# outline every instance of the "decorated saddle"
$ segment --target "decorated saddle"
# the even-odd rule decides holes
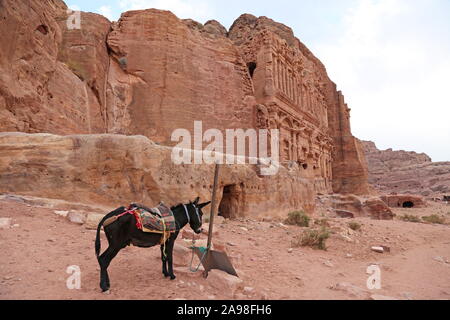
[[[157,207],[153,208],[149,208],[140,204],[136,204],[132,203],[122,215],[131,214],[135,216],[136,220],[136,227],[144,232],[161,234],[161,244],[165,243],[170,236],[170,234],[176,232],[176,225],[175,218],[171,209],[162,203],[160,203]]]
[[[134,211],[137,219],[140,225],[139,229],[145,232],[158,233],[169,232],[171,233],[176,232],[176,226],[175,219],[171,210],[171,209],[162,203],[160,203],[157,207],[153,208],[149,208],[139,204],[131,204],[129,209]]]

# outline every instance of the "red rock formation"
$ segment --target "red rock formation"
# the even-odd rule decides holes
[[[433,163],[428,155],[414,152],[386,150],[378,150],[374,143],[369,141],[362,141],[369,168],[369,182],[378,190],[384,193],[417,194],[425,196],[435,196],[442,197],[442,195],[450,192],[450,162]]]
[[[366,170],[359,145],[351,134],[348,109],[341,94],[327,76],[324,66],[294,35],[290,28],[264,17],[245,15],[236,20],[229,32],[216,21],[209,21],[203,25],[192,20],[180,20],[170,12],[151,9],[126,12],[116,24],[97,14],[81,13],[81,29],[69,30],[67,24],[67,7],[60,0],[26,1],[2,0],[0,4],[0,42],[0,131],[43,132],[56,134],[105,133],[144,136],[161,145],[174,146],[171,135],[175,129],[184,128],[193,131],[194,120],[203,121],[203,129],[280,129],[281,135],[282,172],[289,172],[288,176],[258,177],[258,166],[245,166],[244,170],[232,172],[233,180],[222,188],[235,195],[239,206],[233,209],[235,215],[263,210],[270,211],[302,208],[313,210],[314,192],[366,193],[368,188]],[[130,177],[144,168],[126,170],[129,154],[125,145],[112,139],[72,139],[57,138],[73,148],[100,153],[103,148],[108,156],[85,160],[105,169],[103,174],[84,168],[78,169],[93,176],[83,183],[92,183],[96,188],[85,187],[82,199],[106,201],[103,194],[113,189],[127,197],[146,200],[141,193],[152,192],[151,199],[171,197],[167,194],[204,194],[203,183],[186,183],[206,176],[209,166],[203,167],[203,176],[179,173],[176,179],[185,183],[173,183],[171,170],[177,170],[168,163],[160,167],[162,181],[169,178],[171,189],[161,188],[159,180],[143,182]],[[72,194],[52,183],[61,179],[55,176],[32,192],[62,198]],[[8,191],[27,192],[26,182],[13,186],[15,179],[5,179]],[[22,177],[38,176],[20,172],[20,163],[7,160],[9,170]],[[108,166],[114,148],[126,148],[117,151],[124,163],[112,161],[113,171]],[[67,162],[80,154],[61,150]],[[162,155],[156,151],[156,161],[163,162]],[[46,139],[35,147],[45,149]],[[96,179],[110,181],[106,187]],[[14,136],[8,136],[8,150]],[[83,167],[84,163],[76,161],[72,163]],[[136,183],[144,189],[134,190]],[[76,186],[77,180],[68,180]],[[39,170],[31,165],[29,170]],[[132,188],[131,195],[125,188]],[[144,191],[151,187],[156,191]]]
[[[154,204],[160,201],[173,205],[183,201],[189,201],[199,196],[203,199],[210,199],[214,170],[213,165],[175,165],[171,160],[171,148],[159,146],[144,136],[128,136],[108,134],[98,135],[79,135],[61,136],[46,134],[0,133],[0,193],[10,193],[33,196],[39,196],[76,202],[112,206],[119,206],[133,202]],[[228,217],[241,217],[245,216],[262,217],[266,216],[285,217],[286,213],[302,208],[308,212],[314,211],[314,189],[307,183],[298,183],[298,169],[289,169],[281,168],[278,174],[268,179],[259,177],[252,165],[222,165],[219,186],[218,201],[225,207],[229,207],[230,211],[221,213]],[[230,195],[222,191],[225,189],[233,191]]]
[[[309,179],[315,179],[318,189],[324,192],[332,190],[337,193],[348,193],[361,194],[368,193],[367,176],[367,169],[364,165],[364,156],[356,140],[351,134],[348,108],[341,93],[336,91],[336,86],[328,77],[324,66],[294,35],[290,28],[265,17],[258,18],[245,13],[235,21],[229,32],[229,38],[234,41],[251,70],[256,99],[259,104],[258,120],[261,127],[280,128],[283,160],[295,161],[307,168]]]
[[[63,2],[57,0],[35,1],[25,1],[5,0],[0,3],[0,44],[0,126],[2,131],[49,132],[62,134],[104,132],[105,128],[101,115],[101,100],[99,96],[104,84],[100,82],[104,75],[104,70],[99,65],[107,63],[105,36],[108,30],[108,20],[98,15],[82,13],[82,27],[87,32],[75,31],[67,31],[67,8]]]

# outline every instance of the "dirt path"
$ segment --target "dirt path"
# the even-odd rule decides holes
[[[327,219],[333,234],[327,242],[328,251],[319,251],[308,248],[291,248],[291,240],[301,232],[301,228],[281,225],[277,222],[229,221],[217,227],[216,243],[225,247],[243,282],[242,288],[236,292],[234,298],[247,299],[367,299],[374,294],[403,299],[450,299],[450,227],[446,225],[431,225],[393,221],[377,221],[366,219],[356,219],[362,226],[361,231],[355,232],[347,227],[349,220],[341,219]],[[112,288],[110,296],[98,293],[99,271],[94,252],[95,231],[70,223],[64,218],[56,215],[53,210],[28,205],[14,201],[1,200],[1,217],[10,217],[17,226],[9,229],[0,229],[0,299],[232,299],[226,287],[222,290],[214,287],[198,273],[178,272],[176,281],[165,280],[162,275],[158,248],[144,249],[129,247],[121,251],[109,268]],[[382,290],[367,290],[366,283],[369,276],[366,272],[368,265],[379,265],[381,272]],[[66,280],[70,275],[66,272],[67,266],[78,265],[81,271],[81,290],[67,290]],[[435,204],[429,209],[416,209],[415,214],[422,215],[439,210],[450,210]],[[383,245],[391,248],[391,253],[379,254],[371,251],[370,246]],[[103,250],[107,241],[102,237]]]

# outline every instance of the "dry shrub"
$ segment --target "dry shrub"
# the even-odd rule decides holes
[[[324,227],[319,230],[315,229],[308,229],[294,239],[292,245],[294,247],[310,247],[314,249],[326,250],[326,241],[330,236],[330,232]]]
[[[435,214],[434,214],[430,216],[426,216],[422,217],[422,220],[428,223],[435,224],[445,224],[445,218]]]
[[[355,222],[350,222],[348,225],[350,229],[355,230],[353,231],[358,231],[360,230],[362,226],[359,223]]]
[[[421,219],[420,218],[413,215],[406,214],[400,217],[400,218],[402,221],[416,223],[420,223],[421,221]]]
[[[296,225],[302,227],[309,227],[310,219],[308,215],[307,215],[302,211],[296,211],[288,214],[288,218],[285,221],[286,224],[291,225]]]

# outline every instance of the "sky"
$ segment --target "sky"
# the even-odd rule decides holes
[[[360,139],[374,141],[379,149],[388,149],[425,152],[435,161],[450,161],[450,0],[253,0],[95,0],[66,0],[67,5],[73,9],[99,13],[112,20],[118,20],[122,11],[151,8],[170,10],[180,18],[190,18],[203,23],[211,19],[217,20],[228,29],[236,18],[245,12],[258,16],[266,16],[291,27],[296,35],[325,65],[329,76],[343,93],[351,110],[351,124],[353,134]]]

